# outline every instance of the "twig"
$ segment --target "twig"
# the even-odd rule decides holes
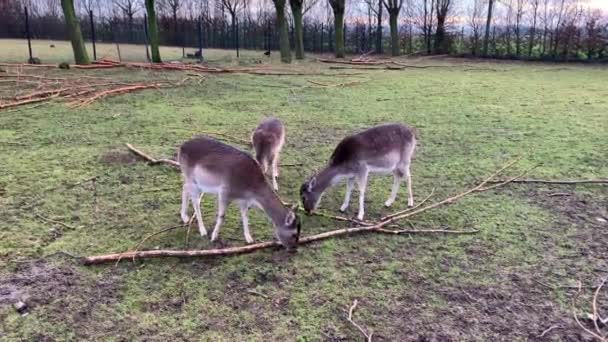
[[[248,293],[262,297],[266,299],[268,299],[270,298],[266,295],[262,293],[258,292],[254,290],[249,289],[248,291],[247,289],[247,293]]]
[[[605,283],[608,279],[608,277],[605,277],[597,288],[594,294],[592,303],[593,313],[593,322],[595,327],[598,334],[601,334],[601,331],[597,322],[600,317],[597,306],[597,299],[601,290]]]
[[[509,182],[512,183],[534,183],[557,184],[608,184],[608,179],[593,179],[571,180],[554,180],[532,179],[517,179]],[[492,180],[487,183],[500,183],[505,180]]]
[[[175,167],[179,167],[179,163],[175,161],[168,159],[157,159],[151,156],[136,148],[132,145],[129,143],[125,143],[126,147],[131,151],[137,155],[143,158],[152,164],[158,164],[160,163],[169,165]]]
[[[45,217],[37,213],[34,213],[35,216],[46,222],[57,224],[58,224],[69,229],[74,230],[77,228],[65,223],[51,219]]]
[[[559,325],[554,325],[545,330],[539,335],[537,335],[538,338],[542,338],[543,337],[548,333],[554,329],[559,328],[563,328]]]
[[[353,313],[359,302],[355,299],[351,307],[350,307],[347,320],[361,332],[365,337],[367,342],[372,342],[373,331],[369,330],[371,331],[368,334],[361,326],[355,322],[352,318]]]
[[[559,192],[557,193],[549,194],[548,197],[567,196],[571,196],[573,194],[567,193]]]
[[[582,290],[582,285],[580,281],[579,282],[578,291],[572,299],[572,307],[574,318],[579,327],[589,334],[598,339],[598,340],[603,342],[607,341],[605,336],[602,336],[600,331],[598,326],[596,321],[597,317],[593,316],[594,324],[596,327],[597,333],[589,329],[583,325],[580,321],[576,312],[576,301]],[[595,292],[598,293],[608,277],[604,278],[601,284]],[[595,311],[596,301],[597,298],[594,294],[594,301],[593,305]]]

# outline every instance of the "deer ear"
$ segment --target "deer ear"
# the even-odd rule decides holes
[[[296,216],[295,216],[294,212],[290,211],[285,218],[285,222],[284,222],[286,226],[288,226],[292,225],[295,220]]]

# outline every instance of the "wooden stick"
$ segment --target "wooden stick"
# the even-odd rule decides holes
[[[136,148],[132,145],[129,143],[125,143],[126,147],[131,151],[137,155],[148,161],[149,163],[154,164],[165,164],[170,165],[170,166],[179,168],[179,162],[168,159],[157,159],[151,156]]]
[[[576,312],[576,301],[582,290],[582,285],[580,281],[579,282],[578,291],[572,299],[572,307],[574,318],[579,327],[589,334],[596,338],[600,341],[605,342],[606,338],[584,326],[580,321]],[[593,317],[594,321],[597,317]],[[602,288],[598,286],[598,289]],[[602,282],[602,286],[603,284],[605,282]]]
[[[597,307],[597,299],[602,288],[608,279],[608,277],[605,277],[597,288],[594,294],[592,303],[593,315],[593,322],[597,333],[601,335],[601,331],[597,322],[600,317]]]
[[[372,342],[372,339],[373,333],[370,329],[370,332],[368,333],[358,324],[352,319],[353,313],[359,302],[355,299],[351,307],[350,307],[347,320],[361,332],[365,337],[367,341],[368,342]]]
[[[533,179],[518,179],[508,182],[511,183],[533,183],[556,184],[608,184],[608,179],[592,179],[570,180],[555,180]],[[487,183],[500,183],[505,180],[492,180]]]

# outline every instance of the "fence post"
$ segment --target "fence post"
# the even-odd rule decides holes
[[[198,38],[199,56],[199,61],[201,62],[203,61],[202,48],[203,41],[202,32],[202,16],[199,16],[198,21]]]
[[[93,50],[94,60],[97,60],[96,53],[96,44],[95,27],[94,23],[93,10],[91,10],[89,11],[90,23],[91,28],[92,40]]]
[[[149,37],[148,33],[147,20],[147,16],[148,15],[144,14],[144,27],[145,37],[145,41],[144,41],[146,53],[146,57],[149,63],[151,61],[150,56],[150,54],[148,48],[148,43]]]
[[[25,22],[26,30],[26,34],[28,42],[29,60],[27,61],[31,64],[33,60],[31,42],[31,38],[29,22],[29,17],[28,10],[27,6],[24,6]]]

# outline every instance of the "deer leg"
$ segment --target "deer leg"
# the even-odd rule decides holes
[[[226,200],[226,196],[224,195],[220,192],[218,195],[218,209],[216,223],[214,229],[212,233],[211,241],[216,241],[218,238],[220,230],[220,228],[223,223],[225,215],[225,211],[228,204]]]
[[[253,243],[254,241],[250,234],[249,228],[248,213],[249,206],[244,203],[240,205],[240,211],[242,220],[243,228],[245,239],[248,243]]]
[[[344,201],[340,209],[341,212],[345,212],[346,210],[349,206],[351,196],[354,185],[354,179],[352,178],[348,178],[346,182],[346,189]]]
[[[412,187],[412,181],[410,169],[410,164],[407,164],[405,168],[405,175],[407,183],[408,197],[408,207],[413,207],[414,205],[414,201]]]
[[[390,196],[389,197],[385,203],[385,207],[390,207],[394,202],[397,196],[400,184],[404,175],[404,171],[401,169],[394,169],[393,174],[394,178]]]
[[[180,214],[182,221],[186,224],[188,223],[190,218],[187,213],[190,199],[190,193],[188,187],[189,186],[185,183],[183,184],[182,197],[182,202]]]
[[[368,170],[365,170],[364,172],[357,177],[357,181],[359,190],[359,211],[357,217],[358,220],[363,220],[364,216],[364,207],[365,193],[367,184],[368,176]]]
[[[272,178],[273,186],[274,190],[278,191],[278,183],[277,181],[279,173],[278,168],[278,156],[275,156],[272,160]]]
[[[201,199],[203,194],[195,185],[191,184],[189,186],[189,190],[191,198],[198,224],[201,236],[206,236],[207,232],[204,225],[202,220],[201,205]]]

